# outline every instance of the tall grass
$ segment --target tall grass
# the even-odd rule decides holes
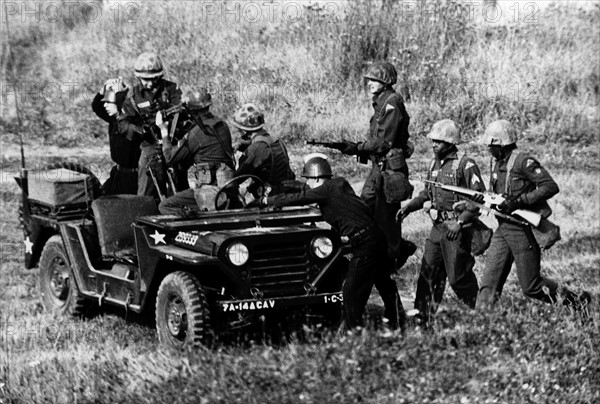
[[[463,124],[468,139],[474,139],[490,120],[502,117],[517,123],[527,141],[538,143],[556,142],[580,146],[597,142],[600,69],[597,56],[600,52],[600,8],[581,10],[564,6],[548,7],[538,13],[537,24],[520,21],[491,23],[475,19],[466,4],[433,0],[412,4],[400,2],[359,1],[318,4],[281,2],[271,15],[263,8],[258,19],[243,14],[244,3],[235,2],[241,8],[237,14],[218,9],[214,12],[201,2],[135,2],[137,9],[121,12],[118,19],[108,3],[102,3],[103,16],[99,21],[86,23],[83,17],[66,20],[63,24],[35,23],[12,18],[10,45],[14,55],[18,82],[35,82],[41,89],[60,83],[66,93],[68,83],[78,83],[75,97],[50,92],[50,97],[25,96],[22,108],[31,140],[68,145],[99,143],[87,134],[103,131],[103,124],[91,113],[88,102],[106,78],[121,75],[133,82],[132,66],[136,56],[143,51],[156,50],[165,60],[169,77],[185,88],[206,84],[215,94],[217,112],[227,116],[240,102],[255,101],[266,110],[271,131],[294,141],[316,136],[362,138],[371,104],[362,88],[362,73],[373,60],[387,59],[395,63],[399,73],[398,91],[405,96],[412,119],[411,130],[418,142],[434,121],[447,116]],[[283,18],[281,3],[300,8],[289,18]],[[10,134],[15,129],[5,118],[1,123]],[[7,63],[3,74],[9,78],[13,63]]]

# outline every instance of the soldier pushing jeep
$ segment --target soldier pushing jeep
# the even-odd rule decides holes
[[[317,203],[325,220],[339,234],[348,238],[352,247],[352,256],[343,288],[345,320],[348,329],[363,325],[362,317],[374,283],[376,283],[389,294],[395,294],[399,303],[400,299],[395,281],[391,279],[389,270],[380,261],[386,257],[385,237],[377,225],[372,213],[364,201],[356,195],[348,182],[343,177],[333,177],[332,169],[324,155],[308,155],[301,175],[307,180],[305,185],[275,196],[263,197],[260,202],[261,206],[271,205],[277,207]],[[390,328],[404,328],[405,314],[400,303],[397,313],[386,312],[385,315],[389,321]]]

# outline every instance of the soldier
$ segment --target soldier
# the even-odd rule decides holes
[[[187,169],[189,182],[192,188],[177,193],[161,202],[159,206],[160,212],[164,214],[182,214],[182,209],[197,210],[199,205],[195,195],[201,192],[204,185],[222,186],[232,178],[235,167],[233,155],[231,134],[228,127],[219,117],[212,114],[208,109],[212,104],[211,96],[205,88],[200,88],[198,92],[187,92],[187,104],[192,116],[191,121],[194,125],[174,148],[170,139],[166,124],[162,121],[161,114],[157,114],[157,125],[161,129],[163,153],[167,164],[171,165],[180,164]]]
[[[139,139],[120,132],[118,128],[117,118],[122,108],[128,89],[121,78],[108,80],[92,101],[92,108],[98,117],[109,123],[108,131],[110,152],[111,158],[115,164],[112,168],[108,180],[103,184],[102,188],[104,195],[125,194],[136,194],[137,188],[138,169],[137,168],[140,155],[140,143]]]
[[[402,96],[394,91],[393,86],[397,80],[396,68],[390,62],[377,62],[372,64],[365,75],[369,92],[372,94],[374,113],[371,119],[368,139],[358,143],[343,141],[344,145],[342,153],[349,155],[357,155],[361,162],[371,161],[372,167],[363,187],[361,197],[373,212],[378,225],[385,235],[387,245],[388,267],[391,273],[402,267],[406,261],[416,250],[416,245],[401,238],[401,222],[395,220],[395,214],[400,208],[400,202],[409,198],[413,190],[408,180],[409,171],[405,160],[411,155],[413,149],[409,141],[408,127],[410,118],[405,108]],[[399,301],[395,300],[396,292],[376,283],[377,288],[385,304],[387,312],[392,323],[396,323],[394,312],[398,313]]]
[[[158,192],[163,195],[167,195],[167,186],[168,180],[160,141],[160,134],[155,126],[155,115],[157,111],[166,109],[180,103],[182,92],[175,83],[163,79],[164,71],[162,61],[156,53],[142,53],[135,62],[135,75],[139,78],[139,83],[129,90],[123,108],[123,113],[118,119],[119,131],[131,138],[141,139],[141,154],[138,166],[138,185],[137,194],[158,197]],[[158,185],[161,189],[157,191],[149,172],[150,167]]]
[[[497,208],[501,213],[509,214],[518,209],[524,209],[539,212],[545,219],[552,213],[547,201],[559,192],[556,182],[534,157],[524,152],[518,152],[516,143],[517,135],[515,128],[507,120],[498,120],[488,126],[482,138],[482,143],[488,146],[489,152],[495,161],[490,180],[490,191],[503,195],[507,198]],[[514,260],[516,266],[519,283],[524,294],[528,297],[551,303],[557,301],[558,285],[554,280],[543,277],[540,273],[541,250],[533,235],[531,227],[513,223],[502,218],[498,218],[498,227],[493,235],[487,257],[486,267],[483,274],[477,302],[477,309],[491,309],[499,299]],[[579,296],[564,288],[560,292],[563,298],[563,302],[577,308],[589,304],[590,294],[585,292]]]
[[[348,237],[352,247],[352,255],[343,289],[345,319],[348,329],[363,325],[362,318],[374,281],[383,284],[387,284],[387,288],[398,294],[396,284],[385,267],[379,265],[380,258],[385,256],[385,247],[384,236],[378,227],[368,206],[354,192],[351,186],[344,178],[338,177],[332,178],[332,169],[323,154],[308,155],[301,176],[307,179],[306,184],[292,192],[261,198],[262,206],[270,205],[277,207],[317,203],[326,222],[342,236]],[[399,326],[404,327],[405,316],[402,308]]]
[[[283,181],[294,180],[295,176],[290,167],[287,150],[282,141],[273,137],[263,129],[265,124],[263,112],[262,114],[254,104],[248,103],[240,107],[235,113],[231,124],[242,132],[243,147],[239,150],[244,152],[239,160],[239,165],[233,177],[249,174],[257,176],[264,182],[266,186],[271,188],[271,194],[276,194],[283,191]]]
[[[471,253],[471,238],[466,226],[478,217],[478,209],[462,202],[462,211],[458,213],[455,209],[459,200],[456,194],[436,187],[427,183],[425,189],[397,212],[397,218],[402,220],[412,212],[422,208],[425,201],[431,201],[432,206],[429,212],[433,225],[426,243],[417,285],[415,307],[419,312],[420,318],[425,324],[435,312],[442,298],[447,277],[458,298],[471,308],[475,308],[478,290],[477,280],[473,270],[475,261]],[[435,123],[427,137],[433,141],[434,158],[431,163],[427,178],[432,181],[468,188],[481,192],[485,191],[480,171],[474,160],[465,155],[459,159],[457,145],[461,143],[460,131],[455,122],[445,119]]]

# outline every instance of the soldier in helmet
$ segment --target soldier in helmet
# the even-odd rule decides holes
[[[429,212],[433,225],[426,243],[417,285],[415,307],[419,312],[420,319],[426,323],[435,311],[442,298],[447,278],[458,298],[471,308],[475,308],[478,291],[478,284],[473,269],[475,261],[471,253],[471,239],[466,227],[478,217],[478,209],[469,204],[461,203],[463,209],[457,210],[458,196],[454,193],[438,188],[428,183],[423,191],[397,212],[397,219],[402,220],[412,212],[422,208],[425,201],[431,201],[432,206]],[[455,122],[448,118],[435,123],[427,137],[432,140],[434,157],[429,168],[427,179],[447,185],[460,186],[484,193],[485,188],[478,166],[474,160],[465,155],[459,158],[457,145],[461,143],[460,131]]]
[[[137,194],[138,165],[140,154],[140,140],[119,131],[118,127],[117,118],[120,113],[127,94],[128,88],[120,78],[108,80],[92,101],[92,108],[98,117],[109,123],[108,131],[110,152],[111,158],[115,164],[111,169],[109,179],[102,185],[103,193],[107,195],[122,194]]]
[[[323,154],[314,154],[306,157],[302,175],[306,180],[306,185],[298,188],[293,192],[288,192],[274,196],[263,197],[261,201],[262,206],[270,205],[277,207],[317,203],[326,222],[342,236],[348,237],[352,247],[352,256],[343,289],[345,320],[349,329],[362,325],[363,313],[374,282],[386,283],[388,288],[398,294],[397,287],[386,268],[380,265],[380,258],[385,255],[384,236],[378,227],[368,206],[356,195],[348,182],[343,177],[333,177],[331,167]],[[402,305],[399,326],[403,327],[405,318]]]
[[[402,238],[401,223],[395,220],[395,215],[400,207],[400,202],[409,198],[413,190],[408,180],[409,171],[405,160],[412,154],[413,148],[409,141],[409,116],[405,108],[402,96],[394,91],[393,86],[397,80],[396,68],[390,62],[376,62],[371,65],[364,76],[367,81],[368,90],[372,94],[374,113],[370,121],[369,135],[365,141],[357,143],[346,141],[342,153],[350,155],[357,155],[361,162],[371,161],[372,167],[363,187],[361,197],[371,209],[379,226],[385,235],[387,243],[388,266],[391,273],[402,267],[406,261],[416,250],[416,245]],[[390,290],[382,289],[376,284],[389,313],[393,312],[398,305],[395,299],[397,294]]]
[[[138,167],[138,183],[137,194],[158,197],[158,192],[165,196],[167,192],[167,175],[160,140],[160,134],[155,125],[155,116],[157,111],[166,109],[181,102],[182,93],[176,84],[163,78],[164,72],[162,61],[158,55],[150,52],[140,54],[135,63],[135,76],[139,78],[139,83],[132,87],[128,93],[123,106],[123,113],[119,118],[119,131],[131,138],[141,139],[141,155]],[[148,170],[150,167],[161,190],[156,190]]]
[[[241,132],[242,143],[243,147],[239,149],[243,153],[239,160],[239,165],[233,177],[249,174],[259,177],[271,190],[271,194],[282,193],[284,181],[294,180],[295,176],[289,165],[288,151],[282,141],[270,135],[264,128],[265,122],[263,113],[253,104],[248,103],[243,105],[235,112],[231,123]]]
[[[558,186],[551,176],[534,157],[527,153],[517,151],[517,132],[511,123],[505,120],[499,120],[492,123],[487,127],[481,140],[486,145],[495,162],[490,179],[490,191],[504,195],[506,200],[496,207],[501,213],[510,214],[517,209],[525,209],[538,212],[545,219],[552,213],[547,201],[559,192]],[[525,296],[547,302],[556,302],[559,289],[557,282],[542,276],[540,272],[541,251],[530,226],[522,226],[498,217],[498,227],[493,235],[487,256],[486,266],[481,281],[479,294],[477,300],[477,308],[491,309],[499,299],[514,261],[516,267],[519,283]],[[563,303],[579,308],[589,303],[590,295],[586,291],[580,296],[564,288],[560,292],[563,298]]]
[[[191,91],[187,93],[187,103],[191,116],[192,126],[175,147],[171,142],[166,124],[162,121],[161,114],[157,114],[156,124],[161,130],[163,140],[162,145],[166,163],[170,165],[180,164],[187,169],[190,188],[179,192],[161,202],[159,206],[160,212],[164,214],[181,214],[183,209],[198,210],[196,195],[201,192],[205,185],[222,186],[232,178],[235,167],[233,154],[231,133],[224,121],[210,112],[209,108],[212,104],[212,99],[206,88],[201,88],[197,91]]]

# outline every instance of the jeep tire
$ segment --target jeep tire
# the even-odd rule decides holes
[[[40,273],[39,286],[43,305],[49,311],[55,314],[70,316],[79,316],[83,315],[86,307],[86,300],[77,287],[71,267],[60,235],[53,235],[46,243],[42,251],[40,259]]]
[[[186,272],[179,271],[169,274],[163,279],[157,292],[156,305],[156,325],[159,340],[161,344],[174,348],[180,348],[210,343],[212,339],[212,330],[210,322],[210,314],[204,289],[194,276]]]

